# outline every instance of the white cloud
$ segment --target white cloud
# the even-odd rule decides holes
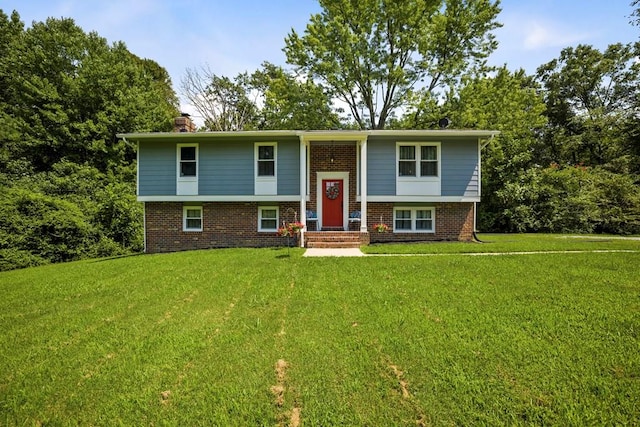
[[[578,32],[573,30],[567,26],[562,27],[550,22],[530,21],[520,26],[522,34],[521,35],[524,48],[528,50],[535,50],[556,47],[562,47],[574,44],[588,38],[588,34]]]

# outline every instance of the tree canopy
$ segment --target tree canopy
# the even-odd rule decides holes
[[[321,12],[312,16],[302,36],[293,28],[285,40],[285,51],[288,62],[312,79],[322,84],[338,99],[348,105],[351,115],[360,128],[383,129],[394,112],[407,104],[408,97],[415,88],[425,88],[428,92],[453,84],[470,68],[483,66],[484,61],[498,45],[491,31],[499,27],[496,18],[500,10],[497,1],[481,0],[412,0],[408,1],[376,0],[347,1],[337,0],[320,0]]]

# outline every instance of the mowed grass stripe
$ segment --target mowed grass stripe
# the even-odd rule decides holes
[[[0,421],[8,425],[29,423],[148,424],[289,425],[296,412],[302,424],[388,425],[511,424],[541,423],[552,424],[629,424],[638,418],[638,403],[629,397],[640,395],[639,316],[638,253],[566,254],[492,257],[380,258],[302,258],[300,249],[286,249],[204,251],[73,263],[0,274],[0,292],[7,296],[0,301],[0,357],[7,362],[0,366]],[[278,383],[275,366],[280,359],[286,362],[283,402],[278,406],[271,388]]]

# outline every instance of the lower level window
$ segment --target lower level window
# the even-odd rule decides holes
[[[270,206],[268,207],[259,207],[258,218],[258,231],[276,232],[278,228],[279,212],[279,208]]]
[[[185,206],[183,209],[183,231],[202,231],[202,206]]]
[[[398,207],[394,209],[394,232],[400,233],[403,232],[428,232],[430,233],[435,231],[435,208],[431,207]]]

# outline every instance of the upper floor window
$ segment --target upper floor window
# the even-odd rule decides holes
[[[439,144],[431,143],[399,143],[397,147],[398,169],[398,177],[439,177]]]
[[[179,147],[179,169],[180,177],[197,177],[197,153],[198,149],[197,145],[185,145],[181,144]]]
[[[257,144],[257,176],[262,177],[274,177],[275,175],[276,147],[275,142],[271,144]]]

